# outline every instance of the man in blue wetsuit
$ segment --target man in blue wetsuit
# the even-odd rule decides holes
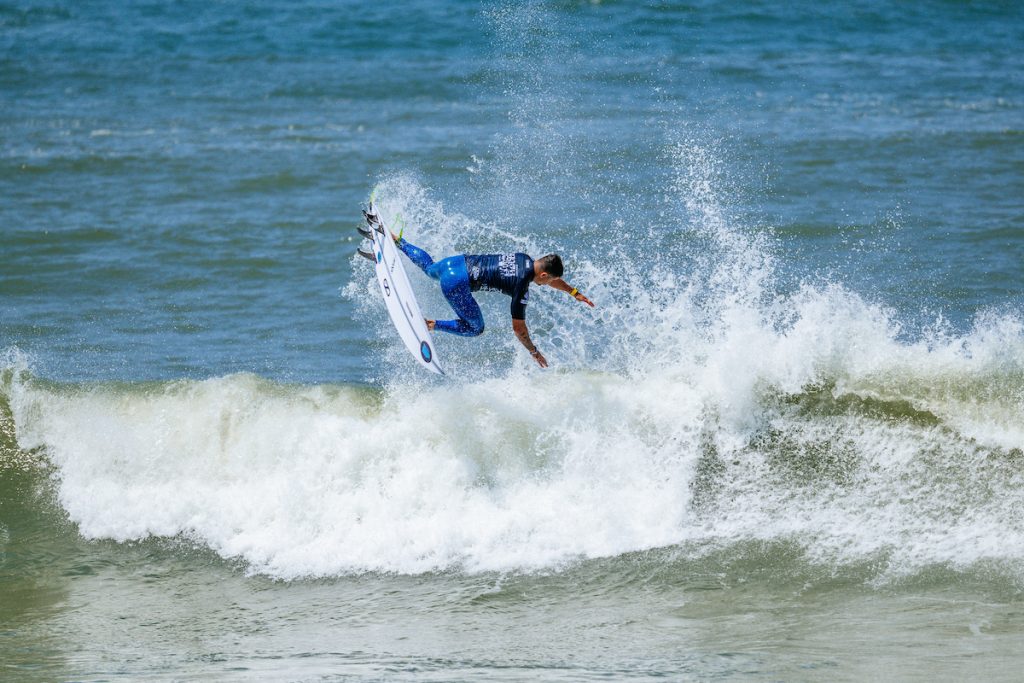
[[[442,292],[459,318],[451,320],[426,320],[428,328],[464,336],[475,336],[482,333],[485,325],[481,311],[471,292],[482,290],[500,291],[512,297],[511,308],[512,326],[515,334],[540,367],[547,368],[547,361],[530,339],[525,320],[531,282],[552,287],[568,293],[575,299],[592,307],[593,303],[579,291],[562,280],[563,266],[560,256],[551,254],[535,260],[523,253],[473,255],[469,254],[452,256],[435,262],[427,252],[392,234],[399,249],[405,254],[430,277],[440,282]]]

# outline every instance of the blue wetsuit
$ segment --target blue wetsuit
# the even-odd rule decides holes
[[[463,336],[476,336],[484,331],[483,315],[471,292],[482,289],[502,291],[512,297],[511,314],[513,319],[524,320],[529,295],[528,288],[534,277],[533,260],[527,254],[519,253],[476,255],[457,255],[435,262],[427,252],[402,239],[398,243],[398,248],[429,276],[439,281],[444,295],[458,316],[457,320],[437,320],[434,329]]]

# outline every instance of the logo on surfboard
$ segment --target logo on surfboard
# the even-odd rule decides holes
[[[432,352],[429,345],[426,341],[422,341],[420,347],[421,355],[424,361],[428,363],[431,362],[432,356]]]

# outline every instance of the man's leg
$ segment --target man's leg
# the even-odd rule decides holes
[[[400,239],[395,245],[416,265],[429,275],[437,280],[436,276],[432,275],[428,270],[434,263],[432,257],[425,251],[413,245],[404,239]]]
[[[476,336],[484,332],[484,321],[482,313],[471,292],[464,256],[453,256],[438,262],[427,271],[430,276],[439,279],[443,293],[454,311],[460,318],[456,320],[436,320],[434,329],[461,336]]]

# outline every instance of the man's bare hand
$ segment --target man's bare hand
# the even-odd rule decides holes
[[[581,293],[577,292],[574,298],[578,301],[586,304],[591,307],[595,306],[591,300]]]

